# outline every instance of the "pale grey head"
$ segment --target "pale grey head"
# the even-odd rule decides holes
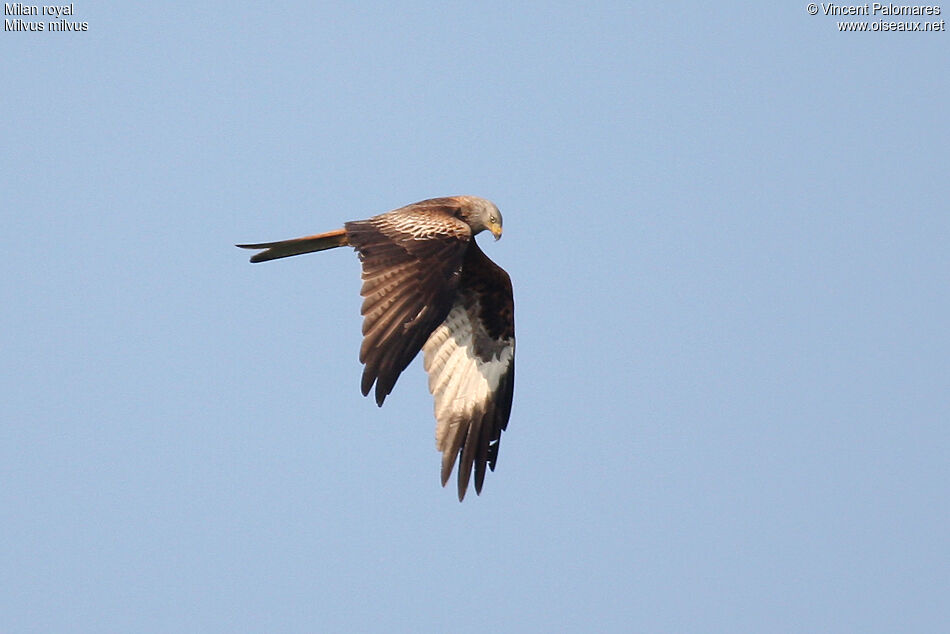
[[[471,196],[459,196],[455,198],[461,203],[461,218],[469,224],[474,235],[486,229],[491,232],[497,241],[501,236],[503,228],[502,216],[496,205],[487,199]]]

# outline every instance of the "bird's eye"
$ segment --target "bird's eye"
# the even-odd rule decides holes
[[[497,223],[497,220],[495,216],[491,216],[490,219],[490,223],[495,224]]]

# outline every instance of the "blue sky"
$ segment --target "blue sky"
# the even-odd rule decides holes
[[[936,631],[950,619],[950,443],[949,154],[946,33],[838,33],[834,17],[808,15],[804,4],[371,3],[331,7],[302,3],[85,3],[74,4],[83,33],[0,33],[4,64],[2,200],[0,504],[0,629],[7,631],[633,631],[666,632]],[[505,213],[505,238],[482,246],[514,279],[518,346],[515,403],[496,471],[463,503],[439,484],[431,400],[417,359],[381,410],[359,394],[359,265],[347,249],[253,266],[233,244],[321,232],[423,198],[453,194],[490,197]]]

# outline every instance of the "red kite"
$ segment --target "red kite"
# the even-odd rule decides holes
[[[363,336],[359,359],[364,365],[360,390],[367,396],[375,383],[375,400],[380,407],[391,392],[399,376],[421,349],[435,407],[437,449],[442,452],[441,480],[444,487],[458,458],[458,496],[463,500],[474,466],[476,494],[481,492],[486,466],[494,471],[502,431],[506,429],[512,404],[515,348],[512,287],[508,274],[481,251],[473,236],[487,229],[499,240],[502,233],[502,216],[494,203],[478,197],[460,196],[424,200],[365,220],[346,222],[343,228],[331,232],[282,241],[237,246],[264,250],[251,257],[251,262],[259,262],[349,245],[355,248],[362,264]]]

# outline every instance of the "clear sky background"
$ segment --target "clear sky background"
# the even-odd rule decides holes
[[[7,632],[613,631],[674,632],[938,631],[950,620],[950,395],[949,33],[838,33],[835,17],[808,15],[805,3],[392,3],[92,2],[73,3],[84,33],[0,33],[3,79],[0,317],[0,630]],[[453,488],[441,489],[431,400],[417,359],[382,409],[359,394],[359,264],[349,249],[252,266],[233,243],[279,239],[323,231],[424,198],[453,194],[490,197],[505,214],[505,238],[480,242],[514,280],[518,350],[514,409],[495,473],[460,505]]]

